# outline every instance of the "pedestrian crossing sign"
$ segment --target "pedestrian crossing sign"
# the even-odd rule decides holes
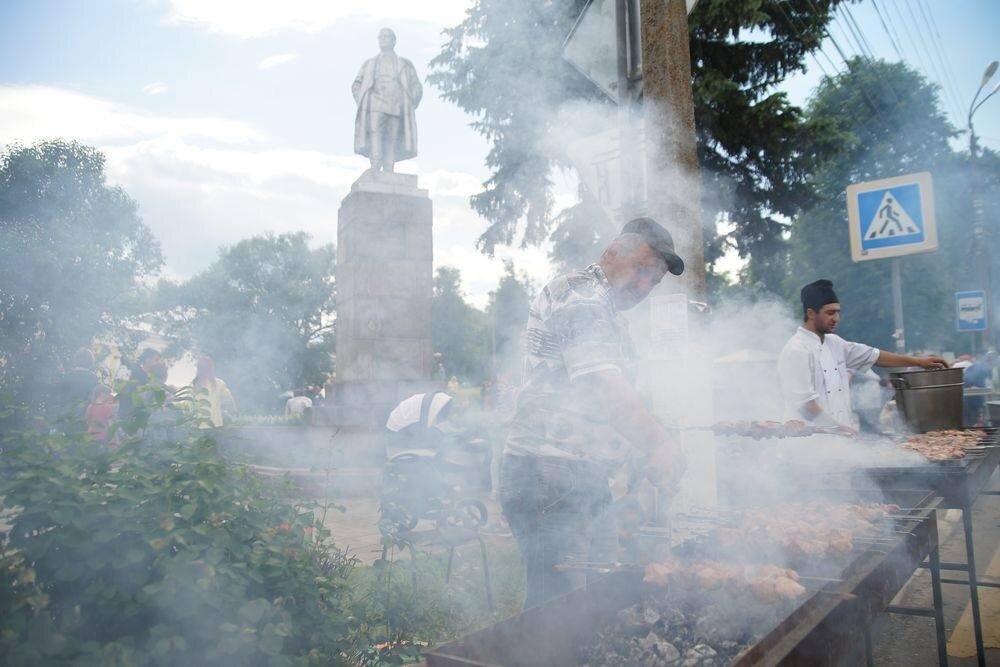
[[[847,187],[847,202],[852,258],[855,262],[935,251],[938,246],[934,213],[933,185],[930,173],[923,172],[915,174],[854,184]]]

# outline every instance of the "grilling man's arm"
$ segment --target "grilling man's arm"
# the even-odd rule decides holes
[[[598,371],[580,376],[574,381],[585,386],[600,399],[601,404],[607,406],[612,426],[634,446],[643,451],[648,452],[663,444],[672,444],[674,440],[650,413],[633,387],[628,383],[620,369]]]
[[[889,352],[881,349],[875,365],[882,367],[898,367],[917,366],[926,369],[947,368],[948,364],[944,359],[935,357],[920,357]]]
[[[662,490],[670,492],[675,491],[686,467],[685,457],[677,442],[652,416],[633,387],[628,383],[619,369],[608,369],[585,374],[577,377],[574,382],[581,383],[596,395],[607,408],[612,426],[632,444],[646,455],[645,475],[651,482]]]

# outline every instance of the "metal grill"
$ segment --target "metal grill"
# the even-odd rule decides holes
[[[918,614],[935,618],[941,656],[946,649],[939,582],[935,509],[938,499],[925,492],[898,492],[888,500],[907,507],[902,518],[894,519],[885,537],[851,554],[840,576],[811,592],[735,661],[740,665],[836,664],[864,642],[875,615],[884,611]],[[577,646],[596,630],[609,624],[620,610],[637,603],[649,589],[642,581],[641,572],[632,566],[597,578],[583,588],[431,651],[424,656],[429,667],[446,666],[500,665],[539,666],[575,664]],[[930,560],[935,608],[913,610],[888,608],[891,600],[925,558]],[[871,499],[856,491],[853,500]]]

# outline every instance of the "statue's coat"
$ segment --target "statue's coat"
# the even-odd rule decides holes
[[[417,153],[417,131],[415,119],[415,110],[422,96],[422,87],[412,63],[408,60],[397,56],[399,67],[399,81],[403,92],[402,99],[403,108],[400,135],[397,139],[395,157],[399,161],[415,157]],[[362,66],[352,86],[352,93],[358,105],[355,127],[354,149],[357,154],[370,157],[371,120],[370,107],[370,95],[375,83],[375,70],[378,56],[366,61]]]

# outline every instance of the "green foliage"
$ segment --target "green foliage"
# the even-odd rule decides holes
[[[306,422],[302,413],[297,414],[285,415],[263,414],[242,414],[230,421],[227,425],[231,427],[250,426],[297,426],[302,425]]]
[[[950,149],[949,140],[956,134],[942,111],[937,88],[904,64],[856,60],[851,63],[852,73],[825,80],[817,90],[808,110],[815,121],[831,125],[842,138],[841,146],[818,168],[816,176],[817,204],[804,210],[794,221],[790,242],[790,274],[785,290],[790,301],[797,302],[800,285],[820,277],[832,279],[844,306],[844,319],[840,327],[844,336],[892,350],[893,328],[890,261],[851,262],[844,188],[852,183],[922,171],[931,171],[934,180],[940,252],[901,258],[905,326],[909,349],[961,349],[963,342],[954,334],[953,292],[969,285],[970,246],[972,219],[967,165]],[[992,188],[987,188],[983,195],[996,201],[1000,176],[996,156],[987,156],[982,168],[991,175]],[[994,267],[1000,267],[995,253],[991,253]]]
[[[561,271],[566,272],[581,268],[597,261],[603,251],[619,231],[614,223],[602,212],[584,187],[580,187],[580,202],[560,212],[553,220],[553,230],[550,236],[552,243],[549,259],[556,264]]]
[[[312,385],[323,385],[333,370],[335,293],[334,273],[335,253],[332,244],[311,250],[307,233],[255,236],[220,251],[219,259],[203,272],[180,285],[160,282],[154,307],[165,330],[177,338],[178,346],[189,347],[214,357],[217,373],[228,382],[238,406],[264,411],[274,410],[277,395],[286,390]]]
[[[457,549],[450,578],[446,583],[447,555],[442,553],[426,553],[418,550],[414,566],[409,556],[392,552],[387,560],[377,559],[372,566],[356,568],[349,579],[359,598],[371,601],[364,618],[363,632],[373,640],[366,657],[371,662],[414,661],[424,647],[432,647],[462,636],[519,612],[523,596],[521,558],[515,545],[488,545],[487,554],[495,602],[492,612],[487,605],[479,544],[473,542]]]
[[[6,431],[0,463],[0,496],[9,530],[0,550],[0,660],[7,665],[61,664],[231,664],[254,665],[309,664],[355,664],[368,645],[352,614],[357,608],[347,588],[354,561],[335,548],[309,508],[293,506],[271,495],[247,470],[224,462],[210,438],[160,430],[152,424],[155,408],[131,429],[139,434],[113,450],[85,439]]]
[[[95,149],[73,142],[54,140],[26,146],[11,144],[0,155],[0,385],[36,402],[44,400],[41,389],[54,381],[59,366],[67,362],[74,349],[89,346],[94,337],[124,336],[121,326],[132,309],[131,299],[141,279],[157,271],[162,264],[159,244],[138,215],[136,203],[120,188],[106,184],[104,155]]]
[[[493,341],[495,352],[495,371],[518,368],[521,362],[522,352],[522,338],[534,293],[529,277],[525,273],[518,274],[510,260],[504,260],[505,272],[500,281],[496,290],[490,293],[490,301],[488,313],[493,326]]]
[[[816,160],[834,145],[838,137],[824,124],[808,118],[774,88],[788,76],[806,68],[805,56],[820,45],[835,8],[843,0],[702,0],[689,17],[694,104],[702,187],[702,216],[707,230],[720,214],[736,228],[729,240],[743,257],[750,257],[749,279],[771,289],[779,288],[785,272],[782,235],[786,232],[783,220],[811,201],[810,171]],[[721,247],[710,243],[705,259],[709,262],[721,255]]]
[[[721,214],[736,227],[731,240],[743,256],[752,255],[761,280],[777,288],[782,272],[782,218],[810,202],[809,166],[831,136],[824,126],[808,121],[775,87],[790,74],[805,69],[805,55],[818,46],[838,0],[701,0],[689,18],[691,62],[702,191],[703,225],[707,234],[706,261],[710,263],[722,255],[724,239],[715,238],[715,222]],[[490,224],[479,240],[480,247],[491,254],[496,245],[513,243],[523,222],[522,244],[537,244],[546,239],[555,221],[557,229],[556,259],[567,262],[566,223],[578,227],[599,212],[574,210],[561,220],[553,218],[550,171],[568,165],[564,142],[555,138],[566,131],[560,111],[575,103],[590,102],[596,115],[614,116],[593,87],[561,58],[561,46],[585,1],[541,3],[524,0],[477,0],[459,25],[445,32],[448,39],[432,64],[431,83],[449,100],[477,118],[473,126],[493,144],[486,162],[492,173],[482,192],[472,197],[471,204]]]
[[[439,267],[436,272],[432,305],[432,338],[434,350],[441,353],[447,376],[454,375],[463,380],[476,383],[488,376],[491,348],[489,321],[487,315],[466,302],[461,283],[460,271],[452,267]]]
[[[553,110],[573,99],[599,100],[599,94],[590,83],[571,68],[561,57],[562,43],[586,1],[546,2],[499,0],[479,0],[470,7],[463,22],[445,32],[447,39],[440,54],[431,61],[432,72],[427,80],[441,90],[443,97],[478,118],[473,127],[493,143],[485,163],[493,171],[482,192],[471,197],[471,206],[491,224],[479,239],[479,246],[491,254],[496,245],[509,245],[514,241],[518,223],[525,221],[524,243],[538,244],[547,238],[553,202],[549,174],[554,161],[566,158],[541,149],[542,141],[553,129]]]

